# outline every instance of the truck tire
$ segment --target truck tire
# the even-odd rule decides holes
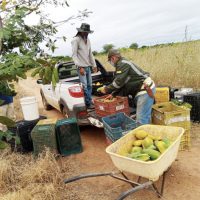
[[[62,104],[61,109],[62,113],[65,118],[69,118],[69,116],[68,109],[64,106]]]
[[[43,94],[41,94],[42,98],[42,102],[45,110],[47,110],[47,111],[52,109],[52,106],[49,104],[48,103],[46,99]]]

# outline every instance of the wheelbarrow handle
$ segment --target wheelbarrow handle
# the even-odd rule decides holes
[[[102,176],[106,176],[114,174],[111,172],[107,172],[105,173],[92,173],[84,174],[77,176],[72,177],[68,179],[65,179],[64,182],[65,184],[75,181],[86,178],[95,177]]]
[[[121,194],[117,199],[118,200],[123,200],[124,199],[129,195],[137,191],[141,190],[145,188],[146,189],[150,187],[153,183],[152,181],[147,181],[149,182],[146,182],[135,187],[134,187],[127,191],[122,193]]]

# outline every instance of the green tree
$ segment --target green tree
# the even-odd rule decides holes
[[[138,48],[138,44],[137,43],[133,43],[128,47],[132,49],[137,49]]]
[[[95,57],[98,53],[97,51],[96,51],[94,51],[92,52]]]
[[[113,44],[105,44],[103,47],[103,49],[104,53],[108,53],[109,50],[115,47],[114,46]]]
[[[57,38],[54,36],[57,32],[57,27],[62,24],[76,18],[81,19],[88,16],[89,12],[85,9],[83,12],[79,12],[78,16],[75,17],[73,16],[61,22],[55,22],[49,19],[46,14],[42,12],[41,8],[49,4],[56,6],[69,6],[66,0],[20,0],[12,1],[2,0],[0,3],[0,84],[8,85],[8,82],[13,81],[17,81],[19,77],[26,78],[26,71],[32,68],[41,66],[41,62],[38,62],[37,56],[44,51],[41,47],[40,43],[45,43],[46,47],[53,52],[56,48],[56,44]],[[32,14],[38,15],[39,19],[37,25],[30,25],[25,22],[26,18]],[[0,91],[0,93],[7,95],[5,91]],[[63,38],[64,42],[66,39],[64,36]]]

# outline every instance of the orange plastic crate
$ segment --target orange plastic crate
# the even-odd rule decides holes
[[[126,115],[130,115],[130,111],[128,102],[128,98],[127,97],[123,97],[117,96],[115,100],[111,102],[103,102],[102,100],[107,97],[107,95],[105,96],[99,97],[94,99],[94,103],[95,109],[96,114],[100,117],[109,116],[107,115],[115,114],[120,112],[124,112]]]

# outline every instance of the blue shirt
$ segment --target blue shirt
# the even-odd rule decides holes
[[[13,96],[9,96],[1,95],[0,93],[0,99],[4,101],[3,104],[0,105],[1,106],[8,104],[13,103]]]

